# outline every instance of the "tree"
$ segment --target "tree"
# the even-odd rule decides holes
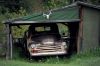
[[[43,0],[43,5],[44,9],[48,10],[60,7],[64,6],[69,4],[69,0]]]
[[[25,6],[27,10],[34,12],[38,12],[52,9],[61,7],[67,5],[70,0],[23,0],[24,2],[24,6]]]

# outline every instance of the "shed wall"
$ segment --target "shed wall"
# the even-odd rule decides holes
[[[86,7],[84,7],[83,10],[83,37],[82,41],[83,39],[82,48],[83,52],[84,51],[98,47],[100,43],[99,40],[100,42],[100,11],[98,10]]]

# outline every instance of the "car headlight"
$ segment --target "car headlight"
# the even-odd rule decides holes
[[[33,44],[32,43],[31,48],[35,48],[36,46],[37,45]]]
[[[63,48],[67,48],[66,42],[62,42],[62,45],[65,47]]]

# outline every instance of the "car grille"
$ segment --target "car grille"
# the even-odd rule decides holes
[[[38,50],[39,48],[38,53],[50,52],[53,52],[62,51],[61,45],[55,45],[43,44],[45,45],[41,45],[37,47]]]

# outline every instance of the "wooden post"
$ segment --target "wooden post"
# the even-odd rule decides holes
[[[82,43],[83,39],[83,7],[81,6],[79,6],[79,19],[80,17],[79,28],[78,36],[77,45],[77,53],[79,54],[82,50],[82,45],[83,41]]]
[[[10,45],[9,38],[9,26],[10,25],[6,24],[6,28],[7,38],[7,46],[6,57],[7,61],[9,58],[10,53],[9,55],[10,51],[9,43]]]
[[[12,39],[12,35],[11,26],[9,27],[10,29],[10,37],[9,42],[10,40],[10,59],[12,59],[12,51],[13,49],[12,42],[13,44]]]
[[[7,50],[6,55],[6,59],[12,59],[12,37],[11,30],[11,26],[8,24],[6,24],[7,37]]]

